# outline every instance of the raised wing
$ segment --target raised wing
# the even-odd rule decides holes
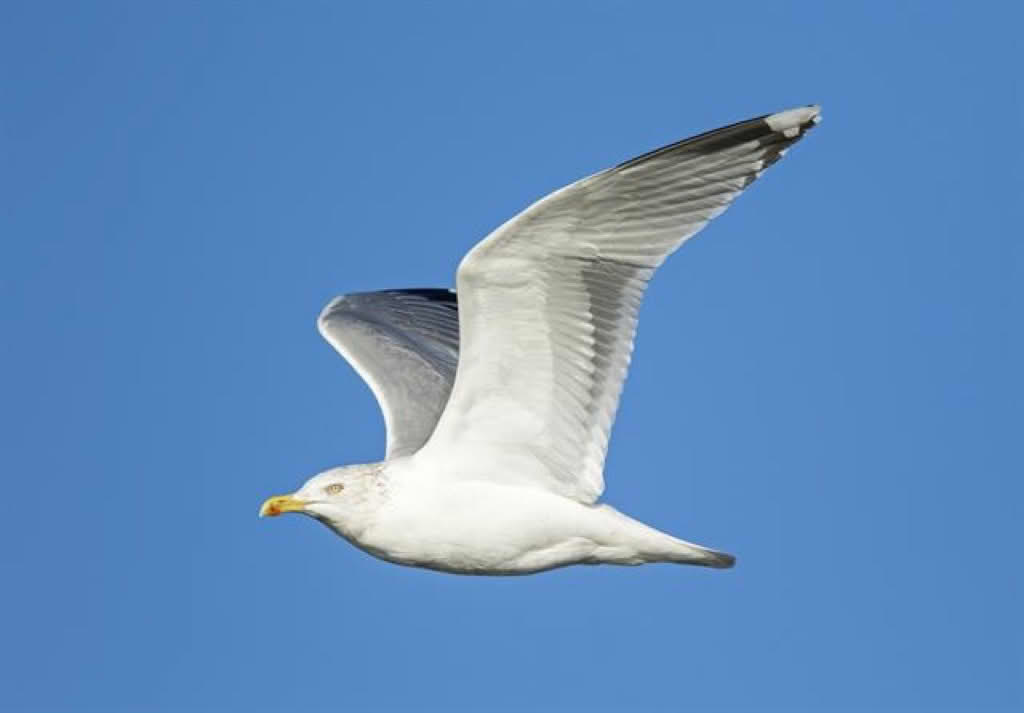
[[[656,268],[685,241],[727,208],[733,199],[819,120],[819,108],[813,105],[749,120],[672,144],[572,184],[544,198],[493,232],[464,257],[457,274],[461,324],[461,354],[452,395],[431,439],[417,457],[436,460],[437,470],[451,477],[479,478],[483,464],[488,479],[541,486],[586,503],[596,500],[604,489],[603,468],[608,440],[631,355],[638,310],[646,285]]]
[[[350,364],[370,387],[383,413],[387,432],[387,458],[413,454],[429,438],[448,399],[456,371],[459,351],[458,305],[455,291],[443,289],[406,289],[348,294],[332,300],[319,315],[318,324],[319,332]]]

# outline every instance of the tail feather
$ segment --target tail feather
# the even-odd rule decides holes
[[[734,555],[673,538],[676,546],[667,560],[672,562],[717,568],[730,568],[734,566],[736,559]]]
[[[730,568],[734,566],[736,559],[734,555],[724,552],[709,549],[705,549],[704,552],[706,559],[703,561],[693,562],[695,564],[717,568]]]
[[[736,560],[733,555],[694,544],[653,528],[622,513],[608,505],[602,504],[591,509],[603,518],[608,518],[609,529],[617,535],[614,540],[606,543],[617,555],[597,557],[596,561],[623,564],[640,564],[646,562],[667,562],[703,566],[722,569],[734,566]],[[626,547],[620,546],[629,543]]]

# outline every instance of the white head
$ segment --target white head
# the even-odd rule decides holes
[[[386,494],[386,481],[381,475],[383,463],[335,467],[311,477],[296,493],[271,497],[264,502],[259,513],[260,517],[275,516],[290,512],[302,513],[319,520],[347,538],[354,538],[369,524]]]

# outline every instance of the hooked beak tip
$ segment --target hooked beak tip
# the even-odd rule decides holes
[[[291,495],[279,495],[267,499],[261,506],[259,513],[259,517],[275,517],[284,513],[291,512],[300,512],[304,510],[305,503]]]

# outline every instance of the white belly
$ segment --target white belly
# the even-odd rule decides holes
[[[400,563],[459,573],[498,574],[524,574],[576,563],[594,561],[595,552],[607,546],[620,529],[604,507],[586,506],[543,490],[469,481],[463,481],[442,486],[406,488],[382,509],[375,524],[362,534],[357,544],[378,557]]]

